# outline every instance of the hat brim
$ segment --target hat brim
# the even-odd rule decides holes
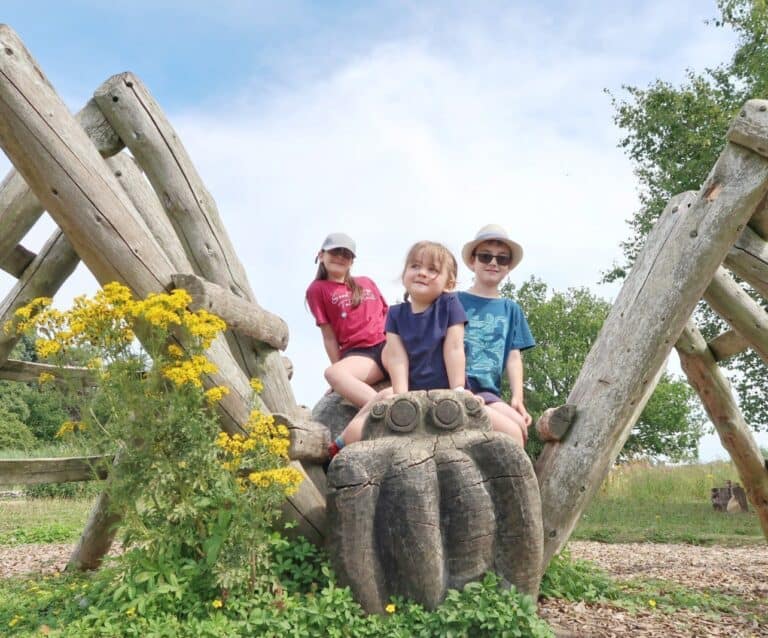
[[[511,261],[508,267],[510,271],[519,264],[523,257],[523,249],[520,244],[504,237],[496,236],[488,236],[479,238],[465,244],[462,250],[462,258],[467,267],[472,269],[472,257],[477,246],[485,242],[494,241],[505,244],[510,249]]]

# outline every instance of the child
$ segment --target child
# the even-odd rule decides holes
[[[374,282],[366,277],[351,277],[350,270],[354,261],[356,248],[354,240],[344,233],[332,233],[326,237],[315,259],[319,264],[315,279],[306,290],[306,301],[321,330],[324,346],[331,363],[330,367],[325,370],[325,378],[334,390],[354,405],[360,407],[367,403],[377,392],[370,386],[386,377],[381,357],[385,341],[384,324],[388,306]]]
[[[370,400],[329,447],[329,456],[333,457],[346,444],[360,440],[367,415],[374,402],[384,397],[409,391],[447,388],[465,390],[464,326],[466,315],[455,294],[447,293],[455,287],[458,263],[448,249],[437,243],[422,240],[409,249],[401,279],[406,290],[405,301],[389,309],[386,324],[386,353],[385,362],[393,387],[377,394]]]
[[[535,343],[524,315],[519,305],[510,299],[500,297],[498,288],[502,281],[523,257],[522,247],[510,239],[502,226],[491,224],[481,228],[473,241],[467,243],[462,250],[462,258],[475,276],[473,285],[465,292],[459,292],[458,297],[468,317],[465,341],[468,380],[470,389],[485,401],[494,430],[507,433],[523,446],[527,437],[527,429],[532,420],[524,405],[523,392],[523,365],[521,351],[533,347]],[[501,378],[504,370],[508,377],[512,396],[509,406],[501,398]]]

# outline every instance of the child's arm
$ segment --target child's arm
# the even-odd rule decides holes
[[[526,427],[531,424],[532,418],[527,411],[524,404],[523,385],[523,362],[521,352],[517,349],[512,349],[508,355],[506,369],[509,381],[512,397],[510,401],[510,406],[519,412],[524,419]]]
[[[407,352],[399,335],[391,332],[386,332],[386,342],[384,354],[384,362],[392,384],[392,389],[395,394],[399,394],[408,391],[409,362]]]
[[[340,353],[338,343],[336,337],[330,324],[323,324],[319,326],[322,334],[323,344],[330,361],[333,364],[340,360]]]
[[[459,323],[448,327],[443,346],[443,355],[449,382],[449,389],[462,388],[465,386],[466,376],[466,363],[464,345],[464,323]]]

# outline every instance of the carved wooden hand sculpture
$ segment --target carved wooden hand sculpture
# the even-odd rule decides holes
[[[340,581],[350,585],[357,600],[370,612],[382,612],[392,595],[403,595],[432,609],[441,602],[449,588],[460,588],[491,570],[522,591],[536,596],[540,582],[543,541],[540,499],[536,477],[527,454],[506,435],[490,431],[489,419],[480,401],[468,393],[440,390],[401,394],[373,405],[361,442],[347,446],[335,458],[329,469],[327,504],[330,553]]]

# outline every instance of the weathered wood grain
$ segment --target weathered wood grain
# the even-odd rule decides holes
[[[570,404],[566,404],[555,408],[548,408],[539,418],[535,426],[540,439],[545,442],[562,440],[576,417],[577,410],[577,406]]]
[[[272,413],[276,424],[286,425],[290,433],[289,457],[294,460],[321,464],[328,460],[328,453],[327,449],[330,442],[330,434],[328,428],[321,424],[316,422],[281,413]]]
[[[263,342],[273,348],[283,350],[288,346],[288,327],[285,321],[278,316],[263,309],[257,304],[236,295],[216,284],[206,281],[195,274],[173,274],[174,287],[185,289],[192,296],[193,301],[190,307],[194,310],[201,309],[214,313],[225,321],[229,329]]]
[[[13,459],[0,459],[0,485],[28,485],[48,483],[62,483],[83,481],[106,478],[109,465],[112,461],[112,455],[94,455],[81,457],[43,458]]]
[[[734,246],[729,252],[724,263],[732,271],[746,281],[759,293],[765,298],[768,298],[768,242],[765,241],[748,226],[744,230]]]
[[[710,284],[704,294],[704,298],[714,311],[745,339],[768,365],[768,313],[747,294],[744,290],[728,273],[724,268],[720,267],[716,272]]]
[[[545,538],[545,564],[564,546],[581,513],[603,481],[655,386],[669,352],[719,265],[756,210],[764,206],[768,187],[768,161],[738,145],[728,144],[698,194],[684,194],[673,198],[650,234],[600,333],[585,362],[567,401],[578,406],[579,416],[564,442],[547,444],[537,465],[543,506]]]
[[[24,271],[31,263],[34,260],[35,254],[20,244],[17,244],[6,253],[0,254],[0,268],[11,275],[17,278],[21,277]]]
[[[720,370],[703,337],[693,322],[689,321],[676,344],[682,367],[692,387],[696,390],[709,417],[716,429],[724,447],[728,452],[737,470],[751,503],[756,509],[764,535],[768,538],[768,468],[749,426],[744,420],[731,390],[729,382]]]
[[[722,361],[743,351],[750,346],[745,339],[734,330],[727,330],[710,341],[708,346],[717,362]]]

